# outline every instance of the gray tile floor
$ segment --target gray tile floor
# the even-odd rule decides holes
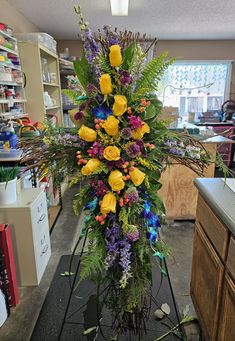
[[[78,219],[73,213],[71,206],[72,198],[77,188],[74,188],[66,192],[63,200],[64,204],[64,208],[55,226],[51,236],[52,254],[48,265],[41,282],[38,287],[30,287],[20,288],[20,302],[17,308],[13,309],[9,318],[0,330],[0,341],[29,341],[35,324],[58,263],[61,256],[65,254],[70,254],[80,226]],[[191,272],[192,249],[193,241],[193,223],[189,222],[178,222],[172,225],[167,225],[162,227],[162,235],[169,244],[172,251],[172,258],[168,260],[169,271],[177,303],[180,311],[181,311],[186,304],[191,304],[191,313],[195,314],[191,301],[189,291]],[[193,341],[199,340],[197,324],[191,324],[187,329],[187,341]],[[41,340],[44,341],[51,341],[49,340]]]

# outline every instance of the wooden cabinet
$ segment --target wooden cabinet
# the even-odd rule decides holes
[[[206,341],[231,341],[235,340],[235,285],[234,281],[235,267],[235,240],[230,231],[218,217],[204,199],[199,194],[197,209],[197,219],[195,227],[191,284],[191,294],[192,298],[204,336]]]
[[[219,314],[219,304],[221,292],[222,280],[224,271],[224,267],[221,261],[211,245],[209,240],[200,225],[197,222],[195,233],[193,256],[191,291],[191,296],[200,320],[203,324],[204,333],[206,340],[215,340],[217,331]]]
[[[231,341],[235,340],[235,286],[234,281],[230,278],[228,274],[226,274],[225,278],[223,294],[222,302],[221,317],[219,324],[220,328],[219,329],[218,341]]]

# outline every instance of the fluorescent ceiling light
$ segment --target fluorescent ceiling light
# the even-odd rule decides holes
[[[129,0],[110,0],[111,7],[111,11],[113,16],[128,16],[128,12]]]

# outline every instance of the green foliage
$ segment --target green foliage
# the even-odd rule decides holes
[[[10,168],[4,167],[0,167],[0,182],[8,182],[16,178],[19,172],[19,168],[18,167]]]
[[[96,279],[99,278],[102,273],[104,268],[105,252],[105,244],[104,239],[100,231],[98,230],[94,230],[88,233],[88,238],[90,242],[88,249],[88,252],[82,257],[81,264],[81,272],[80,274],[79,283],[85,279],[94,275]]]
[[[216,159],[215,163],[218,168],[219,171],[223,173],[223,177],[226,179],[229,176],[233,176],[234,178],[234,175],[232,171],[227,167],[222,158],[220,154],[217,153],[216,158]]]
[[[78,95],[77,91],[76,91],[72,89],[63,89],[62,91],[64,94],[66,96],[74,102],[72,103],[76,103],[76,99]]]
[[[100,63],[101,67],[103,73],[107,73],[111,75],[113,73],[113,69],[110,64],[108,57],[101,54],[100,54],[98,58]]]
[[[74,61],[74,69],[79,80],[84,89],[86,89],[87,85],[91,82],[91,72],[90,65],[85,57],[83,56],[78,60]]]
[[[73,201],[73,209],[75,214],[78,215],[80,207],[84,205],[88,200],[89,192],[90,187],[89,184],[87,184],[83,186],[79,192],[75,195],[75,199]]]
[[[158,90],[158,84],[166,69],[173,63],[174,59],[171,59],[167,61],[165,60],[167,56],[168,53],[164,52],[160,56],[153,59],[146,65],[142,73],[141,77],[137,82],[136,92],[140,91],[141,88],[149,89],[146,91],[150,93]]]
[[[70,188],[75,185],[79,183],[83,178],[81,173],[77,174],[79,175],[74,176],[72,180],[71,180],[69,184],[69,188]]]
[[[109,171],[107,165],[106,167],[104,163],[101,163],[99,167],[94,171],[93,171],[92,175],[97,175],[103,173],[108,174]]]
[[[131,65],[133,61],[133,58],[135,54],[136,50],[136,42],[132,42],[124,51],[123,56],[123,60],[122,69],[125,70],[129,70]]]

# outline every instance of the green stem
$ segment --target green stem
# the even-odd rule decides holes
[[[182,323],[182,321],[179,323],[167,332],[160,337],[155,340],[155,341],[159,341],[163,339],[170,334],[179,327]]]

